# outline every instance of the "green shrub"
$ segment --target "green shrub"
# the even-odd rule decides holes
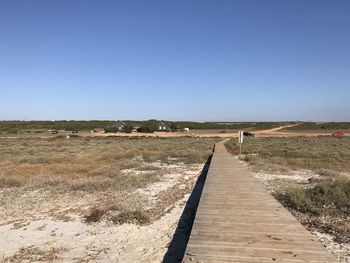
[[[329,215],[331,214],[335,215],[342,214],[350,215],[350,178],[346,177],[339,177],[333,180],[323,180],[317,183],[314,187],[305,189],[306,188],[298,187],[289,189],[286,193],[278,193],[274,196],[285,205],[285,206],[301,212],[316,215],[320,215],[325,214]]]
[[[132,125],[127,123],[124,128],[123,131],[126,133],[131,133],[133,129],[133,126]]]
[[[7,133],[12,134],[18,134],[18,130],[16,129],[7,129],[7,131],[6,129]]]
[[[143,133],[151,133],[155,132],[155,127],[151,126],[142,126],[138,128],[137,131]]]
[[[109,127],[104,129],[105,133],[114,133],[120,131],[116,128],[112,127]]]
[[[346,130],[350,129],[350,122],[328,122],[322,123],[310,122],[307,122],[303,123],[298,124],[300,125],[284,128],[284,130],[297,131],[317,130],[331,131],[340,130]]]
[[[176,123],[172,122],[170,125],[171,132],[172,131],[174,132],[178,130],[178,127]]]

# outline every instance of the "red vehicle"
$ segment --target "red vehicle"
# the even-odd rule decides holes
[[[341,137],[345,136],[344,132],[337,132],[331,135],[334,137]]]

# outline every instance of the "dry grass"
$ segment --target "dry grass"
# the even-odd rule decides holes
[[[78,137],[71,139],[59,138],[45,139],[33,138],[11,139],[0,139],[0,197],[0,220],[6,220],[10,215],[15,216],[16,210],[21,209],[23,213],[32,216],[35,211],[45,213],[61,218],[67,208],[85,215],[86,222],[97,222],[104,216],[116,223],[133,222],[144,224],[158,216],[143,215],[144,204],[141,196],[133,194],[134,190],[162,180],[163,176],[167,174],[167,169],[153,163],[170,165],[182,163],[182,166],[203,163],[207,160],[217,139],[179,138],[134,138],[112,137],[102,138],[98,137],[90,138],[83,138]]]
[[[157,203],[148,209],[144,209],[142,203],[137,206],[136,201],[120,203],[116,204],[110,200],[104,201],[98,206],[92,207],[84,216],[84,221],[88,223],[93,223],[98,222],[104,219],[120,224],[125,223],[133,223],[141,225],[150,223],[158,219],[171,210],[176,201],[180,200],[185,194],[190,193],[193,187],[194,181],[183,178],[180,178],[174,185],[167,189],[162,191],[157,194]],[[132,207],[127,204],[133,203]]]
[[[283,171],[305,169],[316,171],[332,173],[337,172],[350,172],[350,138],[316,137],[296,137],[298,138],[289,137],[277,138],[272,137],[270,138],[251,138],[245,140],[242,149],[242,153],[247,155],[246,159],[256,170]],[[238,147],[236,140],[232,140],[226,145],[237,153]]]
[[[124,176],[120,171],[127,168],[136,168],[140,170],[156,171],[157,169],[143,164],[145,162],[160,161],[168,163],[176,162],[195,163],[205,162],[213,145],[214,139],[170,138],[165,139],[151,138],[77,138],[68,140],[61,138],[48,140],[36,139],[0,140],[0,146],[2,150],[0,154],[0,188],[24,186],[35,188],[50,186],[56,186],[66,190],[99,191],[111,188],[118,190],[122,189],[142,187],[147,182],[155,181],[158,177],[153,174],[145,176]]]
[[[3,261],[4,263],[25,262],[52,262],[59,259],[59,256],[58,256],[61,251],[60,249],[53,248],[47,249],[49,250],[44,250],[34,246],[30,246],[28,247],[22,248],[13,255],[13,256],[5,258]]]
[[[107,204],[99,207],[95,206],[90,209],[87,214],[84,215],[84,221],[87,223],[95,223],[101,221],[103,217],[111,221],[116,224],[131,223],[142,225],[147,224],[151,222],[150,211],[143,210],[141,209],[137,210],[133,210],[129,207],[114,205]]]

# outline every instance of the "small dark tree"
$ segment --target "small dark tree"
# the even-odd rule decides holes
[[[118,129],[114,127],[108,127],[104,129],[105,133],[113,133],[118,132]]]
[[[176,123],[172,122],[170,126],[171,131],[175,132],[175,130],[176,132],[178,128],[176,124]]]
[[[131,133],[133,129],[133,126],[131,124],[127,123],[124,127],[123,131],[127,133]]]
[[[146,123],[145,123],[140,127],[139,127],[137,131],[143,133],[153,133],[155,131],[155,127],[152,125],[150,125]]]

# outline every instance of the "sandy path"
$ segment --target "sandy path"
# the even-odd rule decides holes
[[[263,133],[269,134],[274,133],[283,129],[286,128],[297,126],[300,124],[292,124],[290,125],[286,125],[274,128],[268,129],[257,131],[254,133],[259,134],[265,134]]]
[[[258,137],[297,137],[301,136],[306,137],[327,136],[331,135],[330,134],[329,132],[311,132],[291,131],[283,131],[283,129],[290,127],[298,126],[299,124],[298,122],[297,124],[287,125],[275,128],[257,131],[253,133]],[[345,135],[349,136],[348,134]]]

